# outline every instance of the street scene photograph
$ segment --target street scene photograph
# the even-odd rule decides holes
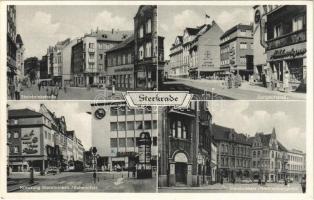
[[[71,5],[51,5],[47,6],[39,5],[34,6],[30,5],[7,5],[7,100],[68,100],[121,99],[123,92],[130,90],[157,90],[158,84],[157,76],[161,78],[163,73],[157,69],[158,59],[163,59],[163,53],[158,50],[158,44],[163,44],[163,38],[157,35],[157,5],[151,5],[83,5],[79,6]]]
[[[307,22],[306,17],[307,5],[283,5],[213,6],[196,6],[177,6],[159,5],[158,10],[158,34],[164,38],[163,50],[164,54],[164,61],[159,65],[163,70],[164,76],[158,89],[165,91],[189,91],[194,94],[194,99],[241,100],[306,100],[306,80],[307,74],[306,51],[306,38]]]
[[[171,107],[162,107],[158,114],[158,192],[167,193],[194,193],[306,193],[306,135],[305,104],[301,101],[290,101],[283,104],[279,101],[191,101],[189,109],[178,109]]]

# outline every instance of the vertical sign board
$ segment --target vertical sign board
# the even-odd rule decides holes
[[[27,155],[31,156],[34,155],[40,155],[40,128],[22,128],[21,131],[21,137],[22,151],[22,155]]]
[[[143,132],[140,134],[140,138],[138,142],[138,148],[139,162],[137,166],[138,176],[138,178],[147,178],[151,177],[152,173],[151,162],[151,138],[149,133],[147,132]]]

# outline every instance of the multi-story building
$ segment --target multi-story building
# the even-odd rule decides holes
[[[156,168],[157,154],[157,114],[155,110],[150,107],[139,109],[129,109],[125,101],[120,101],[118,102],[111,102],[95,104],[91,104],[93,117],[92,124],[92,146],[97,148],[97,151],[103,163],[96,163],[100,168],[104,168],[108,170],[114,170],[119,166],[123,169],[136,167],[138,163],[138,158],[139,152],[138,143],[141,132],[148,132],[152,140],[151,149],[151,165]]]
[[[278,82],[279,91],[284,89],[283,81],[284,83],[286,79],[289,84],[289,90],[306,90],[306,54],[307,50],[306,45],[306,5],[282,5],[278,6],[270,5],[262,7],[265,9],[265,17],[267,22],[265,27],[266,39],[267,68],[265,70],[266,76],[275,75]]]
[[[106,52],[107,68],[107,80],[109,81],[108,85],[110,85],[114,84],[116,88],[120,90],[124,90],[133,89],[134,87],[134,36],[132,35],[124,41],[117,45],[112,48]]]
[[[62,75],[62,85],[73,85],[73,75],[71,63],[72,59],[71,57],[72,55],[72,48],[78,41],[78,39],[74,39],[65,44],[65,45],[62,49],[61,53],[61,57]]]
[[[62,85],[63,81],[62,79],[63,75],[63,68],[62,63],[63,58],[62,54],[63,48],[67,46],[70,42],[70,40],[69,38],[62,41],[58,41],[55,46],[52,47],[52,54],[51,53],[51,47],[48,48],[49,56],[47,57],[50,57],[52,55],[52,63],[47,67],[51,67],[53,68],[48,71],[52,72],[51,75],[51,77],[54,83],[60,85]],[[51,61],[50,59],[49,61]]]
[[[74,75],[74,86],[84,86],[96,84],[103,84],[107,83],[106,78],[106,68],[105,63],[106,51],[110,49],[114,46],[118,44],[127,39],[132,33],[131,31],[121,31],[112,29],[112,31],[95,30],[97,31],[93,32],[93,31],[89,34],[85,34],[72,48],[72,63],[71,63]]]
[[[306,173],[306,160],[305,153],[302,152],[302,151],[294,149],[287,151],[287,155],[288,159],[286,167],[287,169],[287,178],[293,181],[295,181],[300,182],[302,178]]]
[[[220,70],[220,65],[219,42],[220,42],[219,38],[223,33],[222,29],[218,25],[215,21],[212,21],[212,24],[204,24],[200,26],[193,28],[187,27],[184,31],[183,36],[177,36],[170,50],[170,58],[171,76],[176,77],[187,77],[198,78],[211,76],[218,73]]]
[[[217,176],[217,180],[221,181],[222,177],[226,181],[238,181],[244,179],[249,179],[251,175],[251,144],[247,136],[238,133],[233,129],[225,127],[215,124],[212,125],[214,143],[215,142],[217,145],[217,149],[218,153],[217,158],[218,171]]]
[[[159,187],[179,185],[200,186],[198,185],[210,183],[215,179],[211,166],[215,168],[216,156],[212,157],[212,155],[215,151],[215,145],[213,145],[211,140],[212,132],[211,122],[212,118],[211,113],[208,111],[206,102],[191,101],[189,109],[176,109],[172,107],[164,107],[159,111],[158,122],[159,135],[158,137],[159,143],[158,174],[158,183]]]
[[[39,112],[28,109],[13,109],[8,111],[8,134],[7,134],[9,145],[9,166],[12,171],[28,171],[31,166],[37,171],[44,171],[51,166],[58,167],[65,169],[68,162],[67,155],[73,153],[73,151],[68,154],[68,145],[66,141],[69,137],[66,133],[66,123],[64,117],[57,118],[47,107],[42,104],[41,103]],[[77,142],[80,149],[84,149],[81,142]],[[78,155],[77,160],[82,159]],[[79,150],[79,155],[81,154]]]
[[[53,68],[54,58],[53,56],[54,48],[53,46],[49,46],[47,50],[47,66],[48,78],[52,78],[53,76]]]
[[[17,34],[16,39],[16,44],[17,48],[16,53],[16,57],[17,79],[21,81],[24,79],[24,54],[25,50],[23,42],[20,34]]]
[[[221,69],[231,72],[235,73],[239,73],[244,80],[249,80],[249,76],[253,74],[253,44],[252,25],[239,24],[231,28],[221,35],[220,40],[221,40],[220,47],[220,55]]]
[[[7,79],[8,87],[11,83],[13,86],[15,80],[16,72],[16,53],[17,49],[16,42],[16,6],[12,5],[8,5],[10,6],[7,6]]]
[[[164,38],[157,35],[157,5],[141,5],[138,10],[134,18],[134,42],[135,46],[134,63],[134,67],[135,87],[137,90],[144,89],[142,90],[152,89],[157,87],[157,76],[162,77],[161,71],[157,71],[158,69],[163,70],[163,40]]]
[[[287,176],[287,169],[286,167],[288,162],[288,158],[286,153],[287,149],[277,140],[275,128],[274,127],[271,134],[258,133],[252,138],[250,140],[252,143],[252,175],[253,179],[260,179],[264,181],[272,182],[276,182],[280,180],[284,180]]]

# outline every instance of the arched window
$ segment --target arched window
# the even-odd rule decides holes
[[[256,151],[253,151],[253,157],[256,157]]]
[[[175,121],[171,122],[171,128],[170,126],[171,130],[171,133],[172,137],[176,137],[175,123]]]
[[[177,121],[177,136],[178,138],[182,138],[182,125],[181,121]]]

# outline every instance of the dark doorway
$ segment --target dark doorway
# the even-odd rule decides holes
[[[94,83],[94,79],[93,78],[95,77],[89,77],[89,83],[90,85]]]
[[[182,183],[186,184],[186,178],[187,168],[187,164],[185,163],[181,163],[177,162],[175,165],[175,166],[176,182],[178,183]]]

